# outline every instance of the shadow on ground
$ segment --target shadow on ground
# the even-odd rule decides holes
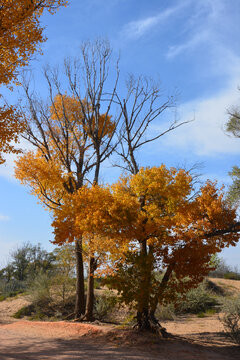
[[[210,334],[206,333],[200,334],[195,334],[196,338],[191,334],[191,339],[184,338],[179,336],[168,340],[159,340],[158,343],[149,341],[144,342],[140,342],[126,346],[125,340],[120,338],[109,342],[98,337],[94,338],[82,337],[78,339],[52,339],[29,337],[23,337],[19,334],[15,334],[6,331],[3,335],[1,331],[0,360],[73,360],[77,359],[86,360],[119,360],[123,359],[134,360],[152,360],[156,359],[161,360],[240,360],[240,347],[230,345],[226,342],[221,348],[218,343],[209,345],[204,341]],[[215,336],[221,342],[221,335],[217,332]],[[202,344],[199,344],[199,339],[203,335],[204,339]]]

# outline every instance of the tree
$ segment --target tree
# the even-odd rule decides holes
[[[240,169],[238,166],[234,166],[229,174],[231,177],[233,181],[232,185],[229,188],[228,194],[228,198],[231,204],[234,204],[239,205],[240,197]],[[226,125],[226,132],[230,133],[231,134],[235,137],[240,139],[240,112],[238,107],[234,107],[230,110],[228,110],[229,118],[229,119]]]
[[[146,143],[154,140],[184,123],[175,123],[166,126],[166,131],[145,141],[146,130],[153,121],[174,105],[173,97],[164,98],[156,84],[141,77],[135,81],[132,76],[131,86],[127,85],[127,100],[122,100],[117,88],[119,75],[118,60],[112,68],[111,57],[112,51],[107,41],[97,40],[94,44],[86,43],[82,46],[80,60],[66,61],[62,74],[66,76],[68,92],[62,87],[57,70],[45,69],[45,75],[49,88],[49,103],[45,104],[30,94],[29,83],[25,83],[25,90],[29,105],[28,115],[25,108],[22,113],[27,125],[24,137],[38,150],[34,153],[29,152],[18,161],[16,175],[24,184],[29,185],[33,193],[39,197],[40,201],[53,211],[59,209],[67,202],[71,208],[71,198],[77,191],[88,183],[94,186],[98,185],[101,165],[116,152],[118,156],[128,158],[124,151],[131,147],[130,161],[134,162],[136,150]],[[87,302],[85,318],[91,321],[93,306],[93,277],[98,264],[95,257],[95,245],[90,236],[79,239],[77,233],[75,233],[76,248],[77,260],[77,268],[81,274],[81,304],[84,304],[83,283],[83,276],[82,241],[86,243],[89,255],[89,268]],[[84,306],[76,312],[76,317],[82,316]],[[109,76],[110,70],[115,69],[114,75]],[[124,142],[128,131],[128,142]]]
[[[20,115],[14,107],[10,107],[6,106],[0,107],[0,165],[5,162],[3,155],[1,153],[20,153],[20,150],[16,149],[12,143],[12,142],[17,143],[19,134],[24,130],[24,124],[21,120]]]
[[[40,44],[46,40],[43,34],[43,28],[39,21],[42,14],[45,9],[53,14],[60,6],[68,4],[66,0],[2,0],[0,7],[0,86],[9,85],[11,81],[17,82],[19,68],[26,66],[33,55],[36,51],[40,51]],[[0,106],[0,153],[17,152],[16,151],[10,141],[17,142],[18,136],[23,129],[23,124],[20,123],[19,114],[15,112],[17,110],[12,106]],[[4,162],[2,155],[0,154],[0,164]]]
[[[169,300],[173,301],[177,293],[184,293],[189,289],[196,286],[208,273],[212,269],[211,256],[221,251],[225,246],[236,245],[239,238],[240,227],[236,219],[236,211],[229,208],[224,200],[222,191],[217,190],[216,185],[209,181],[201,187],[199,193],[193,195],[193,179],[186,170],[167,169],[164,165],[160,167],[141,169],[137,174],[122,178],[115,184],[110,187],[102,187],[96,186],[91,188],[83,187],[76,192],[71,200],[71,208],[67,203],[60,209],[56,209],[53,223],[56,241],[65,242],[65,236],[69,239],[74,238],[74,232],[80,233],[84,236],[94,236],[103,240],[95,245],[99,252],[108,248],[109,258],[105,265],[107,274],[109,269],[112,276],[112,283],[119,292],[125,303],[130,303],[136,307],[138,327],[142,329],[159,329],[161,333],[165,334],[154,315],[158,303],[163,304]],[[156,276],[161,271],[162,277]]]
[[[29,108],[22,109],[22,113],[27,125],[23,137],[35,147],[36,151],[26,153],[17,161],[16,176],[24,184],[30,186],[33,194],[37,196],[44,205],[53,210],[63,205],[67,195],[72,195],[88,181],[98,183],[100,164],[109,157],[113,150],[113,138],[119,121],[119,117],[111,118],[110,113],[118,77],[118,68],[116,72],[116,77],[113,84],[112,96],[105,99],[105,87],[108,76],[107,69],[111,54],[111,50],[108,43],[104,41],[98,41],[93,44],[84,44],[82,48],[82,59],[84,67],[77,62],[66,62],[64,67],[67,83],[70,89],[70,94],[67,94],[61,85],[57,71],[49,68],[45,70],[45,75],[49,88],[49,98],[47,104],[31,95],[29,85],[26,81],[24,87]],[[85,311],[84,286],[83,255],[82,238],[76,234],[75,241],[76,260],[77,290],[75,313],[78,319]],[[93,299],[93,280],[91,276],[89,301],[90,313],[92,312]],[[104,100],[105,113],[100,113],[100,105]],[[94,255],[90,263],[94,267]],[[82,75],[86,81],[82,82]],[[83,82],[87,88],[82,87]]]
[[[11,257],[11,261],[9,263],[6,267],[2,269],[2,278],[7,282],[12,280],[16,280],[22,282],[28,281],[32,281],[40,272],[45,273],[49,270],[53,268],[54,257],[52,253],[48,253],[46,250],[42,249],[41,244],[33,245],[29,243],[25,243],[20,247],[10,253]]]
[[[239,206],[240,198],[240,168],[237,166],[233,166],[232,170],[229,174],[231,177],[233,181],[234,182],[230,185],[228,193],[228,198],[231,204],[235,204],[235,205]]]

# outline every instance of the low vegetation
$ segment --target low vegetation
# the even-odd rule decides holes
[[[75,286],[74,259],[74,250],[72,246],[68,245],[55,249],[52,253],[48,253],[39,246],[25,244],[23,247],[11,253],[11,261],[0,273],[0,300],[22,293],[30,300],[30,304],[20,309],[13,316],[18,319],[26,317],[30,320],[44,320],[53,321],[74,319]],[[219,313],[219,319],[223,324],[226,334],[232,338],[236,343],[240,344],[240,297],[237,297],[230,285],[226,289],[226,283],[220,283],[219,272],[224,280],[231,269],[219,260],[215,273],[219,279],[207,278],[197,287],[190,290],[184,295],[178,294],[176,302],[170,302],[165,305],[158,305],[155,316],[161,321],[175,320],[179,317],[192,315],[200,317],[204,317]],[[125,305],[115,289],[109,289],[106,285],[107,281],[97,277],[94,282],[95,291],[94,314],[94,319],[99,321],[125,325],[133,325],[136,321],[134,309],[134,304]],[[237,278],[238,273],[237,268],[235,274]],[[213,277],[214,272],[210,272]]]
[[[221,308],[223,315],[220,316],[220,321],[221,321],[223,325],[227,335],[233,339],[236,343],[240,345],[240,294],[238,297],[227,299],[223,302],[222,308]]]

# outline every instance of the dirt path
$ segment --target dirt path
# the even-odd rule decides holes
[[[0,327],[0,360],[20,359],[25,360],[65,360],[80,359],[78,360],[94,359],[98,360],[103,359],[109,360],[130,359],[148,360],[152,359],[165,360],[234,360],[240,359],[240,352],[238,348],[229,343],[223,341],[220,347],[217,343],[205,344],[200,344],[197,339],[193,340],[181,338],[175,338],[167,340],[157,340],[155,336],[138,335],[128,331],[105,328],[84,324],[71,324],[63,322],[56,323],[19,321],[15,323],[2,325]]]
[[[25,299],[19,298],[0,302],[0,360],[73,360],[77,359],[85,360],[90,359],[95,360],[113,360],[130,359],[149,360],[153,359],[164,360],[240,360],[240,349],[223,336],[221,325],[215,317],[201,319],[184,317],[172,322],[168,322],[164,324],[169,332],[173,334],[173,338],[165,340],[159,339],[153,335],[145,334],[140,335],[128,330],[125,330],[111,326],[103,326],[66,322],[35,322],[12,319],[11,314],[29,302]]]

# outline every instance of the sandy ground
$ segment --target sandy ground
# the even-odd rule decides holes
[[[14,320],[11,315],[29,302],[25,299],[18,298],[0,302],[0,360],[20,359],[25,360],[66,360],[79,359],[84,360],[88,359],[97,360],[104,359],[108,360],[133,359],[151,360],[149,359],[171,360],[240,360],[240,348],[223,335],[223,328],[216,315],[211,317],[204,318],[190,317],[182,317],[173,322],[162,323],[173,336],[169,339],[159,339],[155,335],[143,334],[138,334],[130,330],[126,330],[108,325],[84,324],[69,322],[36,322],[24,320]],[[231,285],[237,293],[240,289],[240,281]]]

